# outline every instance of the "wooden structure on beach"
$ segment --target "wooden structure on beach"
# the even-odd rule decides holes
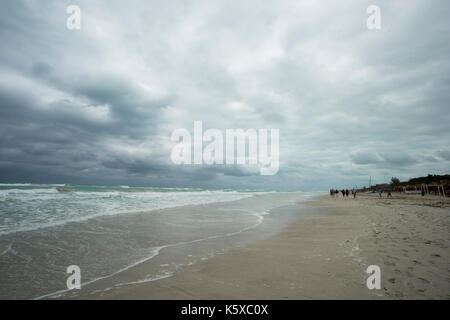
[[[368,188],[364,187],[358,190],[358,192],[378,192],[379,190],[397,192],[407,194],[414,194],[433,195],[445,197],[450,197],[450,175],[433,175],[429,174],[428,176],[413,178],[406,182],[399,182],[397,178],[397,183],[385,184],[378,184],[374,186],[370,185]],[[393,182],[395,182],[393,177]]]
[[[403,186],[403,192],[406,194],[425,194],[429,195],[434,193],[434,195],[446,197],[450,197],[450,190],[449,185],[432,183],[432,184],[410,185]]]

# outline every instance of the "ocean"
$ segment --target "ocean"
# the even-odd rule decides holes
[[[143,263],[155,262],[141,274],[136,273],[136,278],[130,279],[128,283],[152,281],[173,275],[189,265],[212,257],[229,249],[272,234],[294,218],[292,211],[276,210],[285,206],[295,206],[321,193],[317,192],[272,192],[253,190],[211,190],[187,188],[164,188],[55,184],[10,184],[2,183],[0,189],[0,299],[21,299],[71,297],[77,297],[77,290],[68,291],[66,287],[67,268],[70,264],[80,266],[82,285],[112,276]],[[127,283],[113,283],[111,287],[127,285]]]

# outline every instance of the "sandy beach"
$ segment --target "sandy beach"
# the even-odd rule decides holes
[[[450,299],[449,243],[450,199],[429,196],[423,197],[419,196],[394,194],[393,198],[378,199],[376,194],[358,194],[357,199],[323,196],[307,203],[307,207],[298,210],[308,210],[310,214],[304,216],[269,238],[236,249],[232,249],[210,259],[189,266],[173,276],[150,282],[133,284],[104,291],[105,284],[99,281],[90,285],[98,288],[97,293],[78,298],[111,299]],[[379,265],[381,272],[381,289],[368,290],[366,286],[368,265]],[[116,276],[124,278],[135,272],[133,268]],[[145,263],[137,267],[145,268]]]

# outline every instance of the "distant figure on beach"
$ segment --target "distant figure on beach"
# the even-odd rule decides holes
[[[333,189],[330,189],[330,196],[334,198],[336,198],[337,190]]]
[[[388,198],[392,198],[391,190],[389,188],[387,196]]]
[[[352,192],[353,198],[356,198],[356,189],[352,189]]]
[[[381,188],[379,191],[379,198],[383,198],[382,197],[383,190]]]
[[[346,188],[345,192],[347,199],[349,195],[349,190],[347,189]]]
[[[343,189],[342,188],[341,192],[343,196],[344,199],[345,197],[345,190]]]

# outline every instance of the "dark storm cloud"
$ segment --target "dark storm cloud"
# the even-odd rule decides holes
[[[341,185],[366,184],[369,174],[381,183],[393,176],[404,178],[431,173],[448,173],[449,152],[447,148],[449,138],[450,34],[448,19],[450,8],[448,1],[377,1],[381,9],[382,30],[376,31],[366,29],[366,9],[371,1],[249,1],[203,1],[179,2],[139,1],[77,2],[82,11],[82,29],[70,32],[66,27],[66,3],[59,1],[10,1],[0,3],[0,167],[0,180],[17,181],[132,184],[151,185],[302,189],[324,189]],[[280,170],[276,176],[260,176],[258,168],[242,166],[176,166],[170,160],[172,130],[186,127],[192,134],[193,120],[203,120],[204,129],[263,128],[280,128]]]
[[[418,160],[406,154],[394,153],[390,153],[392,154],[382,154],[382,156],[386,162],[386,163],[395,167],[396,166],[408,166],[414,164],[418,162]]]
[[[418,160],[406,154],[402,153],[383,153],[377,154],[369,152],[367,153],[363,152],[359,152],[350,156],[353,162],[354,163],[360,165],[367,165],[371,164],[378,165],[386,165],[389,167],[405,166],[409,166],[418,162]]]
[[[440,150],[442,151],[438,151],[437,154],[442,158],[446,160],[450,161],[450,150]]]
[[[37,62],[33,64],[32,69],[32,73],[37,77],[44,77],[52,73],[53,69],[53,67],[47,63],[43,62]]]
[[[380,157],[373,153],[368,153],[360,152],[349,156],[355,164],[363,165],[370,164],[375,164],[381,162],[382,160]]]

